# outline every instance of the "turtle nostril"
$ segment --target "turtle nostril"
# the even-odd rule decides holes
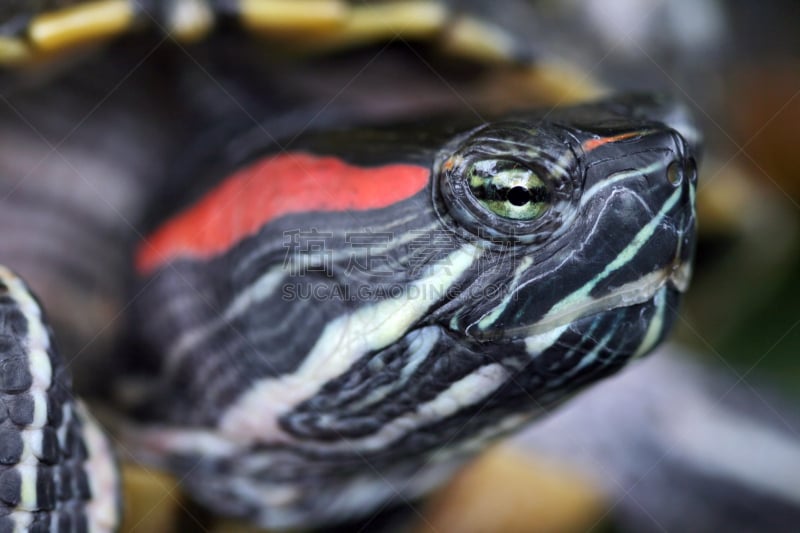
[[[677,161],[672,161],[669,165],[667,169],[667,179],[672,185],[677,186],[682,182],[683,173]]]

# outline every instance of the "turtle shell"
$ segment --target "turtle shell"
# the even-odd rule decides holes
[[[359,3],[336,0],[315,0],[296,2],[281,0],[247,0],[240,2],[212,2],[205,0],[174,0],[143,2],[128,0],[20,1],[3,7],[1,29],[5,39],[0,63],[25,61],[45,53],[57,52],[88,43],[106,40],[131,32],[149,28],[168,34],[172,38],[185,42],[205,37],[213,27],[233,21],[256,33],[290,43],[293,48],[300,48],[312,38],[311,47],[328,49],[389,40],[400,32],[403,38],[440,38],[443,45],[458,53],[493,60],[517,60],[525,55],[512,37],[489,20],[467,14],[465,6],[440,1]]]

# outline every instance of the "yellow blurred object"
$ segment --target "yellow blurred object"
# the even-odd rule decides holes
[[[462,17],[450,23],[446,29],[442,38],[443,49],[455,56],[462,57],[487,63],[511,61],[514,59],[514,39],[503,30],[471,17]]]
[[[342,25],[347,19],[349,13],[347,5],[343,2],[336,0],[242,0],[240,4],[241,16],[244,25],[252,30],[265,32],[274,31],[283,32],[300,31],[304,32],[313,31],[323,31]]]
[[[423,511],[424,518],[415,533],[496,533],[557,533],[584,532],[599,524],[605,514],[607,508],[600,490],[578,474],[563,465],[537,460],[514,450],[507,445],[500,445],[488,451],[457,475],[453,480],[434,495]]]
[[[757,217],[761,213],[749,208],[754,199],[764,195],[763,188],[745,168],[735,162],[711,160],[703,163],[701,180],[697,192],[697,201],[698,219],[701,223],[700,230],[708,234],[738,235],[744,232],[747,226],[752,224],[748,218]]]
[[[135,18],[132,4],[126,0],[107,0],[96,2],[91,2],[40,15],[33,20],[29,28],[29,38],[37,50],[44,51],[60,50],[87,43],[103,40],[123,33],[132,26]]]
[[[20,39],[4,37],[0,37],[0,64],[16,64],[30,59],[32,53],[29,46],[25,42]]]
[[[137,465],[124,463],[122,470],[124,501],[124,511],[123,522],[120,532],[125,533],[139,532],[141,533],[178,531],[179,516],[184,512],[180,504],[181,496],[177,481],[171,476],[158,472],[149,470]]]
[[[274,24],[270,27],[261,28],[256,24],[249,24],[245,13],[245,25],[251,29],[277,38],[277,42],[282,42],[290,45],[289,54],[328,53],[332,51],[399,39],[409,39],[413,40],[431,38],[439,32],[448,20],[449,13],[446,7],[435,1],[412,0],[408,1],[355,5],[344,12],[339,24],[314,27],[301,28],[288,24]]]
[[[210,5],[204,0],[177,0],[171,5],[167,21],[167,26],[171,35],[184,42],[189,43],[198,41],[206,37],[212,29],[214,25],[215,16]]]
[[[394,37],[409,38],[421,38],[428,37],[436,33],[447,20],[447,10],[437,2],[415,1],[382,4],[365,5],[354,8],[346,26],[331,39],[335,42],[342,42],[351,45],[389,40]]]
[[[574,104],[582,101],[600,98],[609,94],[608,89],[592,77],[565,64],[544,63],[536,65],[499,65],[483,76],[473,91],[466,94],[482,109],[498,113],[506,113],[522,107],[548,106],[555,107]]]

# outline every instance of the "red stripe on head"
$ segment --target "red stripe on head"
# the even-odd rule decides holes
[[[632,132],[628,132],[613,136],[590,139],[583,142],[582,146],[584,151],[588,152],[608,143],[611,143],[635,137],[640,135],[644,132],[637,131]]]
[[[429,168],[407,164],[395,164],[378,167],[361,167],[348,164],[335,157],[321,157],[300,153],[290,153],[265,158],[235,173],[203,197],[199,202],[167,222],[141,245],[136,258],[136,268],[140,273],[145,274],[178,257],[194,257],[207,258],[222,253],[246,237],[255,233],[266,223],[283,215],[311,211],[337,211],[362,210],[382,208],[411,197],[425,187],[429,180]]]

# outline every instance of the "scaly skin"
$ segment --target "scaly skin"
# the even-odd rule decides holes
[[[24,282],[8,269],[0,265],[0,403],[3,407],[0,425],[0,448],[2,452],[0,471],[0,531],[80,531],[103,532],[114,531],[119,524],[120,492],[118,469],[109,442],[78,400],[73,397],[70,377],[56,348],[39,304]]]
[[[426,125],[424,130],[386,128],[310,134],[296,140],[291,153],[250,152],[236,172],[145,240],[137,260],[144,290],[137,302],[144,351],[154,357],[157,384],[148,400],[149,425],[127,435],[142,457],[187,477],[187,491],[218,512],[248,517],[270,527],[303,526],[333,522],[361,515],[390,500],[415,497],[432,488],[483,445],[554,407],[575,392],[652,350],[670,330],[680,293],[687,288],[694,242],[695,134],[671,103],[646,97],[624,97],[585,106],[512,116],[472,128]],[[529,202],[511,201],[510,188],[494,190],[486,184],[513,182],[530,170],[537,178],[525,177]],[[496,214],[497,203],[510,202],[501,212],[517,209],[515,219]],[[547,205],[526,210],[535,200]]]

